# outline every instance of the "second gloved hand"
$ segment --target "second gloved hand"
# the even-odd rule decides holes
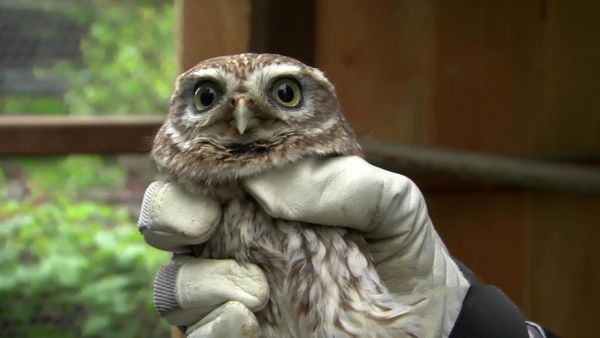
[[[253,312],[262,309],[268,300],[269,288],[266,278],[257,265],[249,264],[242,265],[233,260],[202,259],[189,256],[191,246],[203,243],[208,240],[218,225],[221,215],[220,205],[209,197],[189,194],[173,184],[164,182],[154,182],[148,188],[145,194],[138,226],[147,243],[159,249],[176,253],[170,263],[162,267],[155,278],[154,287],[155,306],[161,315],[171,324],[180,327],[188,327],[189,337],[259,337],[259,327]]]

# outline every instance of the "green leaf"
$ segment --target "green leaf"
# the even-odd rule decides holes
[[[96,314],[88,319],[85,323],[82,334],[83,337],[88,337],[100,334],[101,333],[109,328],[111,322],[111,318],[109,316],[105,316],[101,314]]]

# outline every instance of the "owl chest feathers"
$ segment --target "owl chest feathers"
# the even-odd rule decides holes
[[[259,311],[256,315],[265,337],[400,337],[411,331],[405,325],[410,308],[396,303],[379,278],[366,250],[366,244],[360,235],[346,229],[307,224],[272,218],[251,198],[241,197],[225,202],[220,226],[209,242],[204,246],[202,255],[211,258],[232,258],[239,261],[257,264],[265,273],[270,287],[269,301],[265,309]]]

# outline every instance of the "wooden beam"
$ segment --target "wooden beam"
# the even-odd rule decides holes
[[[57,155],[79,153],[98,153],[103,154],[126,153],[143,153],[149,150],[154,135],[164,120],[164,116],[148,115],[133,115],[129,116],[0,116],[0,155]]]
[[[248,52],[250,41],[250,32],[251,0],[221,0],[217,1],[205,0],[176,0],[178,29],[177,36],[180,67],[180,71],[185,71],[201,61],[210,58],[224,55]]]

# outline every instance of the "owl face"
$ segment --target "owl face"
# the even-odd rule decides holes
[[[266,54],[241,54],[210,59],[202,62],[178,77],[173,94],[168,118],[155,139],[152,155],[161,169],[176,178],[206,182],[221,182],[246,176],[308,156],[360,154],[360,148],[351,129],[340,110],[334,88],[321,71],[305,65],[294,59],[278,55]]]

